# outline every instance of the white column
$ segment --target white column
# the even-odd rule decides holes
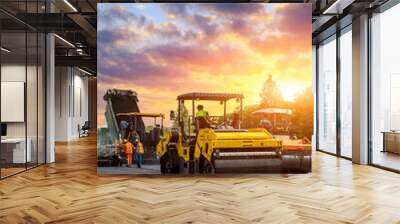
[[[55,125],[55,49],[54,34],[47,34],[46,39],[46,50],[47,48],[46,57],[47,64],[46,71],[46,98],[47,96],[46,103],[47,104],[46,111],[46,141],[47,145],[46,152],[46,163],[50,163],[55,162],[55,147],[54,143]]]
[[[46,97],[46,163],[51,163],[55,162],[55,146],[54,142],[55,130],[55,40],[54,34],[50,33],[46,35]],[[54,12],[54,6],[51,1],[46,1],[46,12]]]
[[[70,106],[71,96],[71,75],[72,75],[70,67],[66,67],[56,66],[55,71],[56,76],[55,79],[55,112],[55,141],[70,141],[70,135],[69,137],[71,118],[72,114]]]
[[[361,164],[368,164],[368,15],[365,14],[353,19],[352,30],[352,71],[353,75],[352,82],[352,93],[353,97],[352,102],[352,159],[354,163]]]

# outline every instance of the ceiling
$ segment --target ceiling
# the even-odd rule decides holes
[[[335,33],[339,30],[351,24],[353,17],[357,16],[363,13],[373,12],[372,11],[390,0],[312,0],[313,6],[313,28],[312,26],[313,43],[316,44],[330,36]]]

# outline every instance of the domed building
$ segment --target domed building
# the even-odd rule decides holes
[[[273,75],[269,74],[268,78],[265,82],[263,88],[263,89],[260,95],[261,101],[260,103],[262,107],[271,107],[278,106],[284,101],[282,95],[281,91],[274,80],[273,81],[272,76]]]

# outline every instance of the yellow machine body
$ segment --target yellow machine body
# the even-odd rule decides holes
[[[182,136],[181,134],[177,132],[178,138],[175,140],[171,139],[173,138],[173,132],[172,132],[168,130],[164,131],[163,137],[157,145],[156,148],[156,153],[159,158],[163,157],[168,151],[168,147],[172,144],[174,145],[177,151],[179,157],[186,161],[190,160],[189,159],[189,155],[188,150],[189,146],[183,146],[182,142]]]
[[[251,155],[251,152],[263,151],[267,150],[276,153],[277,155],[281,152],[282,148],[282,141],[274,138],[269,132],[264,129],[260,129],[236,130],[223,130],[203,129],[199,131],[198,137],[196,141],[195,152],[195,158],[200,158],[200,156],[204,156],[207,160],[211,161],[213,154],[218,149],[221,153],[225,150],[234,149],[239,153],[244,152],[249,152]]]
[[[214,129],[208,128],[199,130],[197,137],[191,141],[184,141],[179,131],[165,131],[163,137],[157,146],[157,155],[161,160],[165,158],[168,164],[169,170],[165,173],[190,173],[237,172],[310,172],[311,168],[311,151],[307,144],[294,148],[286,148],[281,139],[274,138],[269,132],[261,128],[244,130],[226,129]],[[182,171],[184,168],[192,167],[190,171]]]

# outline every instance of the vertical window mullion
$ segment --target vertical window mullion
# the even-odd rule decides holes
[[[341,73],[340,56],[340,39],[341,33],[339,29],[339,27],[336,33],[336,152],[337,156],[341,156],[341,113],[340,115],[341,110],[340,105],[341,101],[340,92]]]
[[[39,164],[39,33],[37,30],[36,35],[36,79],[36,166],[40,165]],[[36,3],[36,13],[39,14],[39,1],[37,0]]]
[[[28,132],[27,125],[28,121],[27,116],[27,93],[28,69],[28,27],[26,23],[25,24],[25,85],[24,92],[25,90],[24,96],[25,100],[24,101],[24,110],[25,130],[25,170],[27,170],[27,154],[28,144],[27,137],[28,139],[27,132]],[[27,0],[25,2],[25,21],[27,21]]]
[[[372,22],[371,24],[372,17],[372,13],[370,10],[368,13],[368,26],[367,37],[368,41],[367,46],[368,46],[367,61],[367,67],[368,65],[367,74],[367,86],[368,84],[367,91],[367,101],[368,105],[367,118],[368,122],[367,126],[368,138],[367,136],[368,145],[367,143],[368,152],[367,161],[368,159],[368,164],[373,164],[373,157],[372,136],[372,66],[371,62],[372,52]]]
[[[316,109],[315,115],[316,117],[315,121],[316,123],[316,131],[315,129],[316,137],[315,135],[316,143],[316,148],[318,151],[319,147],[319,94],[320,96],[319,91],[319,44],[317,44],[315,50],[316,69],[315,67],[316,72],[315,76],[316,76],[315,80],[316,84],[316,95],[315,99]]]

